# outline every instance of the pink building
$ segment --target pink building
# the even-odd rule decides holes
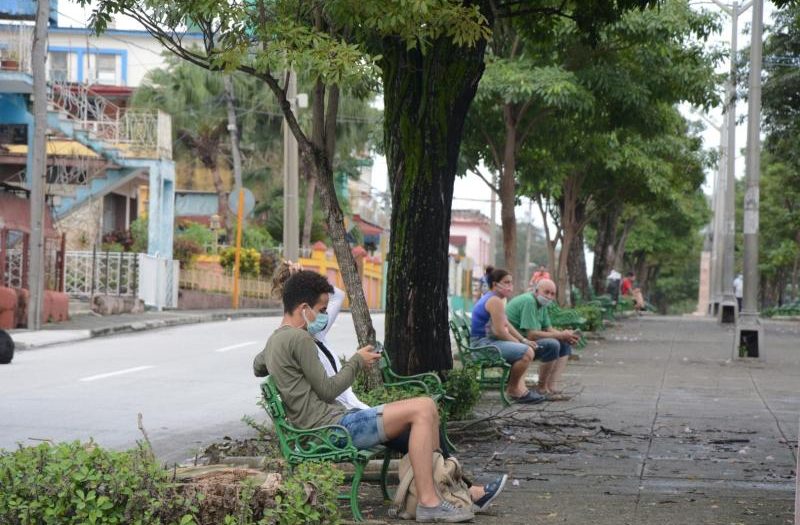
[[[452,210],[450,233],[450,244],[460,253],[472,260],[476,274],[481,275],[483,267],[493,263],[493,258],[490,252],[490,219],[477,210]]]

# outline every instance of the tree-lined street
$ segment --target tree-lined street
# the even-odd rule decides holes
[[[573,401],[533,409],[550,419],[565,411],[589,422],[581,442],[567,449],[548,450],[526,441],[524,428],[511,428],[498,439],[461,443],[459,457],[478,478],[508,471],[512,481],[499,505],[481,523],[581,523],[589,519],[600,525],[687,523],[715,525],[790,525],[796,459],[800,362],[795,346],[800,330],[794,323],[768,321],[764,327],[771,349],[769,363],[732,362],[728,343],[733,328],[720,329],[713,320],[700,318],[655,317],[628,320],[604,332],[605,339],[591,342],[565,376],[567,390],[581,392]],[[223,436],[240,437],[252,433],[240,419],[246,413],[263,421],[263,411],[256,406],[259,380],[251,375],[252,357],[280,320],[274,317],[195,325],[91,340],[20,352],[14,366],[0,368],[0,395],[3,400],[0,447],[34,443],[28,438],[62,440],[94,438],[100,445],[122,450],[141,438],[135,416],[140,411],[158,457],[167,462],[185,460]],[[353,351],[356,338],[345,313],[328,335],[332,349]],[[488,414],[500,408],[494,396],[479,407],[479,414]],[[379,495],[371,488],[364,497],[367,506],[378,505]],[[382,316],[374,316],[379,335],[383,327]]]

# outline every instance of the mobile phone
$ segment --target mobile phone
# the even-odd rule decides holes
[[[374,345],[373,353],[383,353],[384,349],[384,348],[381,342],[377,342],[377,340]]]

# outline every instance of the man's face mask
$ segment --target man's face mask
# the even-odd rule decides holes
[[[303,311],[303,317],[306,323],[308,332],[313,335],[315,335],[323,331],[327,327],[328,321],[328,313],[318,312],[317,311],[315,319],[311,322],[309,322],[305,314],[305,311]]]
[[[537,301],[540,306],[545,307],[549,306],[552,302],[553,300],[550,298],[540,295],[537,294],[536,297]]]

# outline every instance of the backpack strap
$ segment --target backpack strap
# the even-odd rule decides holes
[[[414,473],[409,461],[409,467],[403,477],[400,481],[395,493],[393,500],[393,510],[396,518],[399,513],[405,512],[405,501],[411,484],[414,478]]]

